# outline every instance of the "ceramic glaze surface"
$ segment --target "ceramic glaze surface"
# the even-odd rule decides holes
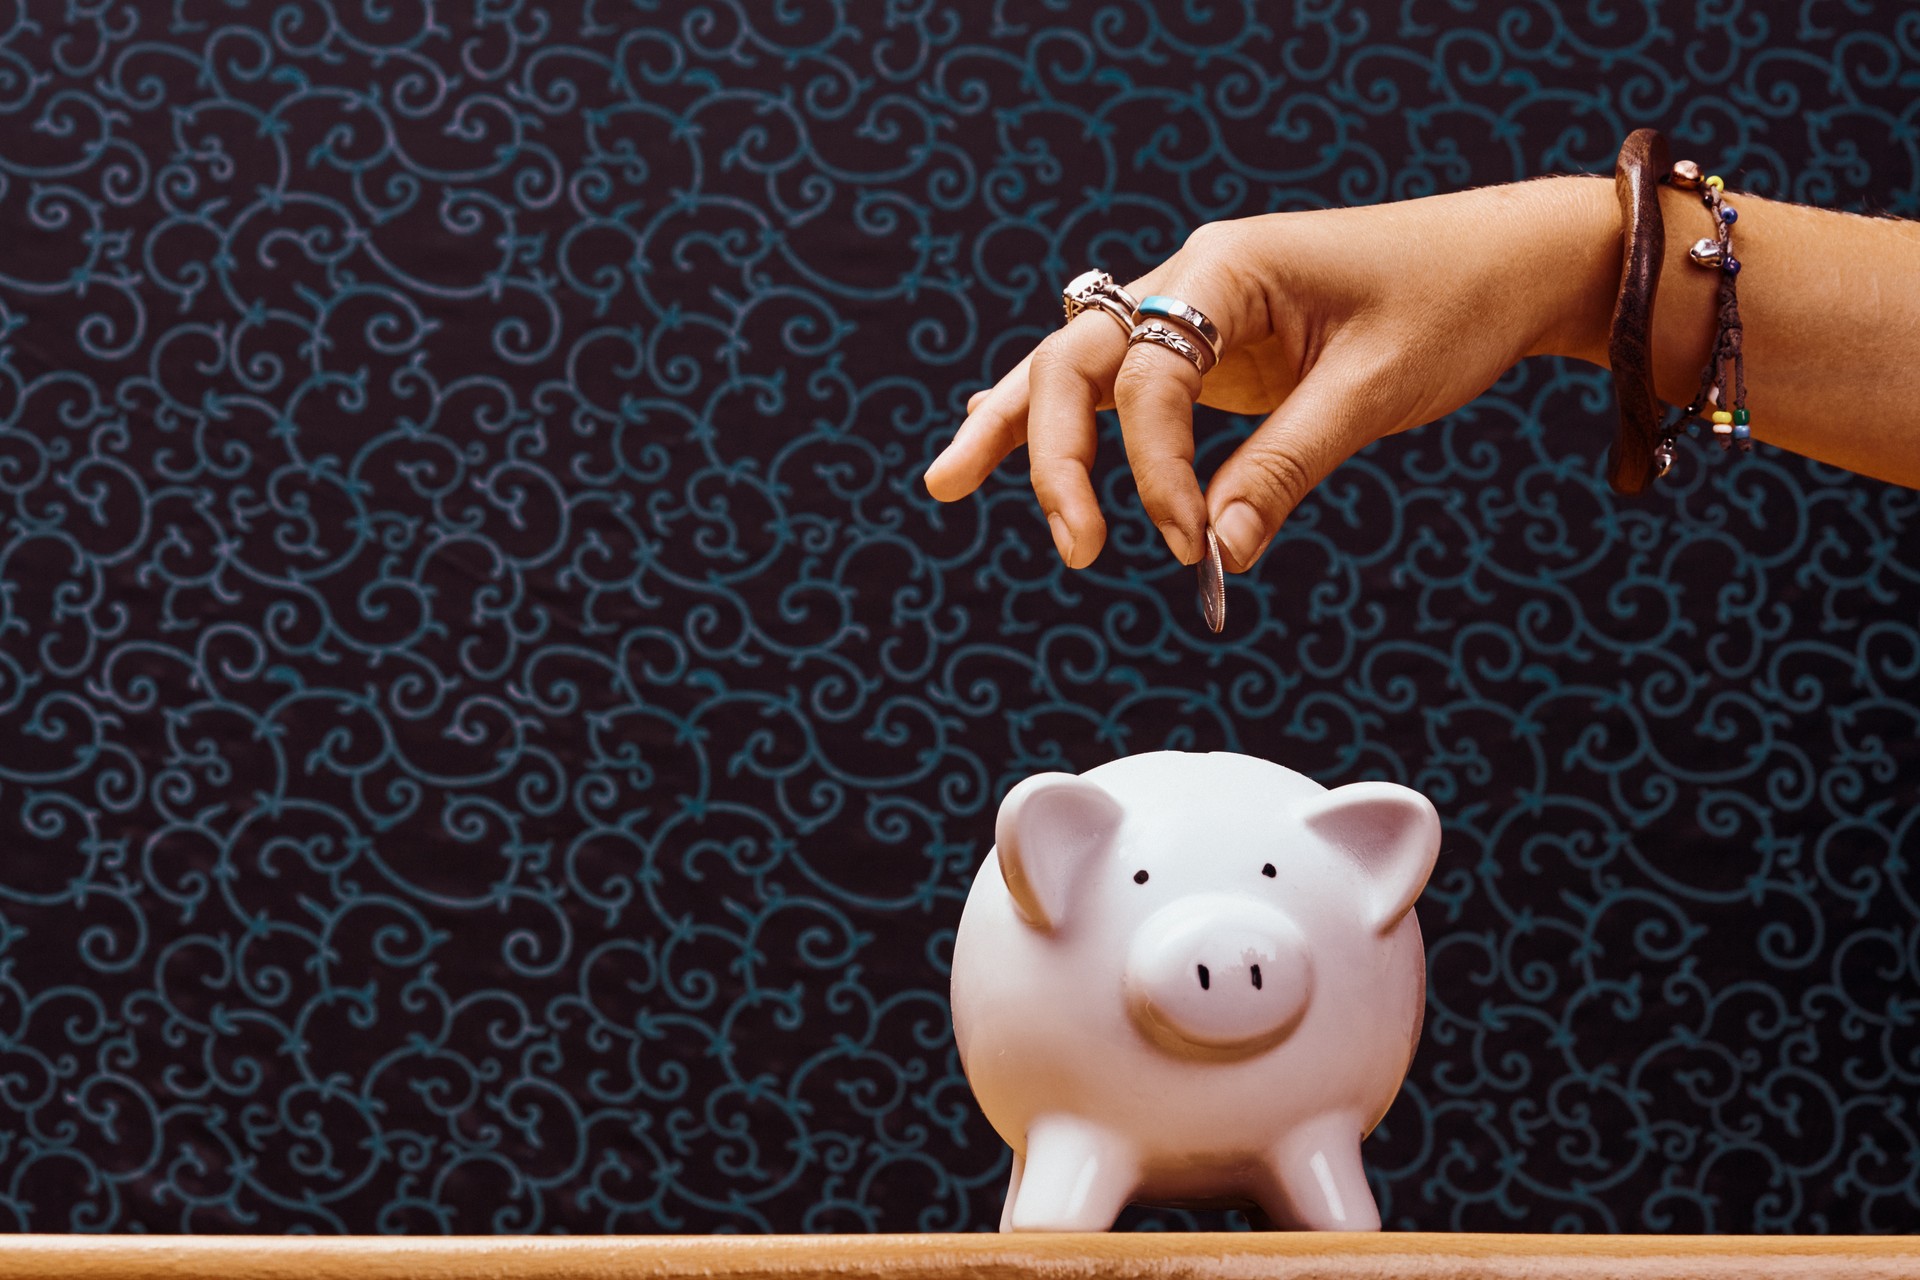
[[[1359,1146],[1399,1090],[1420,1031],[1425,957],[1412,906],[1434,865],[1441,830],[1433,806],[1417,791],[1370,781],[1330,790],[1284,767],[1234,753],[1155,752],[1115,761],[1082,774],[1042,773],[1015,786],[999,809],[994,846],[974,880],[955,944],[952,995],[956,1039],[969,1079],[990,1122],[1015,1151],[1002,1230],[1105,1230],[1128,1201],[1254,1201],[1279,1225],[1324,1229],[1377,1230],[1380,1219],[1362,1169]]]

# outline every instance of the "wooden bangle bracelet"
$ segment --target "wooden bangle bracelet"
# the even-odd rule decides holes
[[[1616,195],[1621,209],[1624,235],[1623,266],[1608,338],[1609,363],[1619,412],[1619,426],[1607,458],[1607,479],[1614,492],[1630,495],[1644,490],[1658,474],[1654,454],[1664,410],[1654,390],[1651,339],[1655,304],[1664,256],[1664,230],[1657,191],[1670,172],[1669,147],[1662,132],[1645,128],[1630,132],[1620,148],[1615,170]]]

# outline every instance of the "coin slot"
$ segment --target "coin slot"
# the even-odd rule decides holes
[[[1259,964],[1251,965],[1251,981],[1255,990],[1262,990],[1262,979]]]
[[[1149,878],[1149,873],[1144,869],[1140,869],[1134,874],[1133,879],[1136,884],[1144,884],[1148,882]]]
[[[1210,974],[1206,965],[1202,964],[1197,966],[1199,983],[1203,991],[1210,990]]]

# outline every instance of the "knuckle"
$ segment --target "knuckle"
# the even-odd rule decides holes
[[[1154,371],[1133,353],[1129,353],[1116,372],[1114,384],[1115,401],[1122,406],[1141,402],[1152,395],[1157,379]]]
[[[1240,220],[1221,220],[1201,224],[1190,231],[1183,245],[1183,252],[1190,251],[1193,255],[1203,258],[1210,258],[1227,250],[1241,240]]]
[[[1175,493],[1180,492],[1179,471],[1182,464],[1180,459],[1167,450],[1153,452],[1145,451],[1129,446],[1129,465],[1134,475],[1136,489],[1143,506],[1156,517],[1162,514]]]
[[[1029,471],[1031,481],[1036,489],[1060,485],[1070,479],[1077,469],[1072,459],[1066,455],[1050,451],[1043,446],[1040,450],[1030,452]]]
[[[1207,517],[1203,500],[1194,492],[1190,499],[1191,480],[1183,485],[1170,470],[1157,475],[1155,482],[1142,484],[1140,490],[1142,510],[1154,524],[1163,528],[1169,526],[1195,535],[1205,527]]]
[[[1309,468],[1292,453],[1283,449],[1262,449],[1249,456],[1244,486],[1248,496],[1258,508],[1270,515],[1283,515],[1299,505],[1313,486],[1313,475]]]
[[[1030,473],[1030,487],[1043,508],[1051,510],[1062,506],[1071,490],[1070,484],[1057,465],[1049,466],[1036,459]]]
[[[1114,399],[1125,417],[1127,408],[1170,411],[1189,404],[1198,397],[1198,373],[1178,355],[1143,345],[1131,349],[1115,373],[1113,390]]]
[[[1070,363],[1061,343],[1060,332],[1045,337],[1032,352],[1030,376],[1035,382],[1051,380],[1059,375]]]
[[[1077,350],[1067,330],[1062,329],[1042,340],[1032,354],[1029,375],[1029,385],[1058,391],[1073,387],[1093,385],[1082,351]]]
[[[1190,231],[1185,240],[1183,249],[1201,253],[1217,245],[1223,237],[1225,224],[1218,222],[1208,222],[1201,224]]]

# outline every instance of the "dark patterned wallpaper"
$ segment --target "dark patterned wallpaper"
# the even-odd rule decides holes
[[[1761,448],[1744,460],[1689,448],[1678,483],[1624,502],[1599,481],[1611,406],[1596,370],[1535,362],[1445,423],[1377,445],[1338,472],[1289,524],[1213,639],[1107,449],[1112,542],[1090,572],[1063,571],[1017,473],[946,509],[916,483],[972,392],[1053,324],[1058,283],[1090,261],[1127,275],[1212,217],[1404,197],[1557,171],[1603,170],[1627,128],[1653,122],[1747,191],[1913,214],[1920,19],[1895,3],[1742,4],[949,2],[29,0],[0,14],[0,1224],[36,1230],[625,1231],[975,1229],[997,1222],[1007,1155],[973,1108],[949,1039],[945,960],[998,797],[1019,777],[1165,746],[1249,750],[1336,782],[1383,776],[1425,789],[1447,822],[1441,865],[1420,907],[1432,963],[1428,1027],[1407,1088],[1366,1152],[1393,1228],[1887,1232],[1919,1225],[1920,497]],[[1202,468],[1223,459],[1245,424],[1204,419]]]

